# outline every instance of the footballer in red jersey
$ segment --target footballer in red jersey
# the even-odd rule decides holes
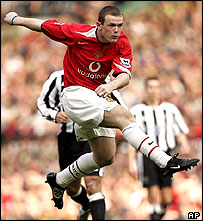
[[[131,47],[127,38],[123,32],[121,32],[120,36],[115,36],[116,42],[114,43],[103,43],[98,39],[97,32],[98,29],[97,26],[93,26],[82,24],[75,24],[77,23],[68,24],[60,23],[55,20],[50,20],[42,23],[42,31],[53,40],[64,43],[64,44],[68,45],[65,57],[64,58],[64,68],[65,74],[64,83],[64,87],[75,85],[83,86],[88,88],[94,90],[101,84],[103,84],[105,79],[110,71],[113,69],[115,76],[120,73],[126,73],[131,75],[131,70],[132,54]]]

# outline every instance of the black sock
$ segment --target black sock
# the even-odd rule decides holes
[[[91,209],[92,219],[95,220],[105,220],[105,212],[106,208],[105,207],[105,203],[104,199],[98,199],[100,200],[96,200],[89,203],[90,211]]]
[[[161,206],[162,211],[160,215],[160,219],[164,216],[169,205],[167,204],[162,203]]]
[[[89,209],[89,199],[88,199],[86,190],[81,184],[82,190],[80,194],[81,195],[79,195],[75,197],[71,197],[72,199],[73,200],[78,203],[82,205],[83,210],[87,211],[85,210]]]
[[[150,214],[151,220],[160,220],[161,217],[159,213],[158,215],[155,211],[154,213]]]

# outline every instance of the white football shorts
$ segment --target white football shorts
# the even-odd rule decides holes
[[[95,91],[89,89],[81,86],[69,86],[63,90],[61,98],[62,104],[65,111],[68,116],[76,123],[75,127],[75,131],[77,140],[81,140],[85,139],[90,140],[96,137],[102,136],[111,137],[115,137],[115,129],[111,128],[106,128],[97,126],[103,121],[104,111],[110,111],[118,105],[118,103],[112,99],[107,97],[105,98],[98,96]]]

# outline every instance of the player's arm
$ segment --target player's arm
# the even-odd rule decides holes
[[[187,138],[187,134],[189,133],[189,129],[186,124],[182,115],[180,111],[176,106],[172,104],[174,116],[175,122],[174,128],[176,135],[177,141],[180,147],[180,151],[181,153],[186,155],[190,154],[191,150],[191,148]]]
[[[177,137],[177,141],[180,146],[180,152],[183,154],[187,155],[191,153],[191,148],[187,138],[186,134],[180,133]]]
[[[125,73],[122,73],[118,75],[118,76],[108,83],[107,84],[103,84],[99,86],[95,89],[95,92],[100,96],[106,97],[106,96],[110,95],[113,90],[116,90],[124,87],[129,84],[130,78],[130,76],[129,75]]]
[[[39,32],[43,31],[41,29],[42,22],[43,23],[46,21],[44,20],[39,19],[35,18],[27,18],[19,16],[16,12],[11,12],[7,13],[4,19],[8,24],[13,25],[23,26],[31,30]]]
[[[136,160],[137,158],[137,150],[134,148],[129,144],[129,148],[128,157],[129,161],[128,159],[128,167],[130,175],[131,175],[136,179],[138,179],[138,173]]]

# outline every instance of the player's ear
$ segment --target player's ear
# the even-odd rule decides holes
[[[102,26],[101,22],[97,21],[96,24],[97,27],[100,31]]]

